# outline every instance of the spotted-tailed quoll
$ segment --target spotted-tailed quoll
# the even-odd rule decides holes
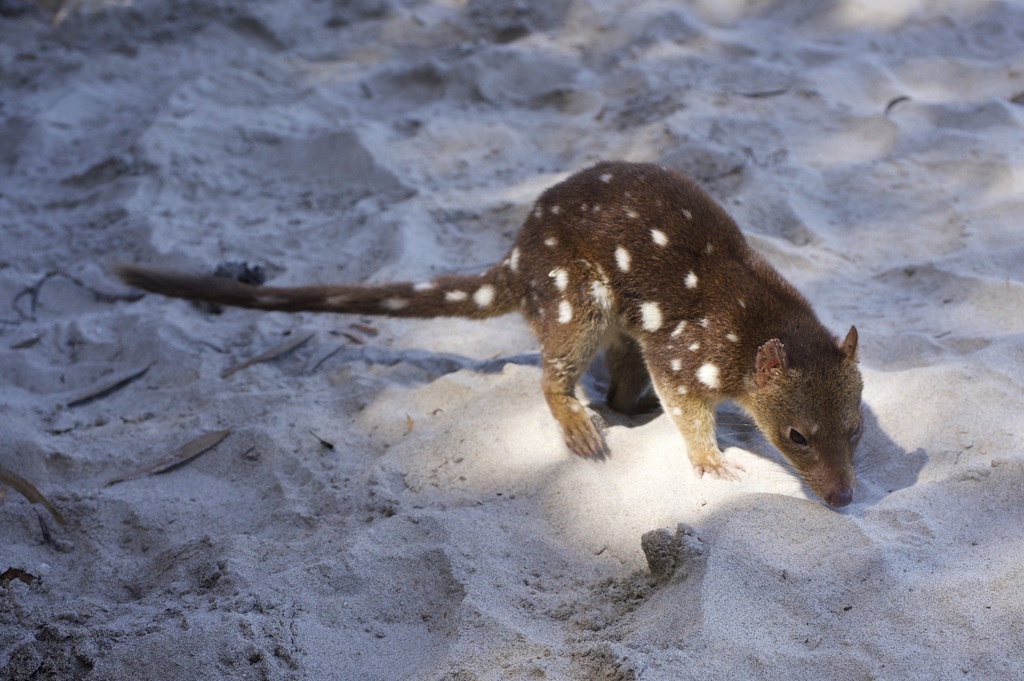
[[[195,276],[128,265],[116,265],[116,272],[127,284],[164,295],[246,308],[428,318],[450,316],[484,318],[520,311],[541,344],[542,391],[570,450],[583,457],[604,457],[608,452],[603,438],[575,394],[578,381],[593,358],[603,347],[609,371],[608,405],[623,413],[642,411],[651,387],[684,439],[695,472],[735,480],[737,467],[725,459],[715,440],[715,406],[730,399],[750,414],[759,429],[825,502],[838,507],[851,503],[855,482],[853,455],[861,436],[861,378],[857,365],[857,332],[853,326],[841,342],[820,323],[806,299],[751,248],[730,216],[691,179],[657,165],[605,161],[572,176],[544,192],[536,202],[507,257],[479,276],[448,275],[417,283],[286,287],[254,286],[215,276]]]

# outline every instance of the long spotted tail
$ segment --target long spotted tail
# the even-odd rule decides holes
[[[337,285],[290,287],[255,286],[241,283],[225,277],[192,275],[125,264],[113,266],[114,273],[128,285],[166,296],[246,308],[293,312],[305,311],[428,318],[449,316],[479,319],[510,313],[519,309],[521,299],[508,268],[498,265],[477,276],[444,275],[422,283],[391,283],[372,285]]]

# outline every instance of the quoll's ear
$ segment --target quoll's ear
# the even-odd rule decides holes
[[[771,339],[759,348],[756,360],[755,382],[759,388],[763,388],[773,380],[783,375],[789,365],[784,347],[779,339]]]
[[[851,361],[855,361],[857,356],[858,334],[855,326],[852,325],[844,341],[841,342],[839,346],[847,360]]]

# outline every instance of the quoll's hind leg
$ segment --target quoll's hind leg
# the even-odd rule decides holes
[[[702,396],[686,394],[686,388],[675,384],[671,381],[655,377],[655,386],[666,412],[670,417],[685,441],[689,460],[698,478],[708,474],[714,477],[738,482],[737,471],[743,471],[742,467],[728,461],[718,447],[715,432],[715,403]]]
[[[542,347],[541,353],[543,365],[542,389],[552,414],[560,426],[567,446],[577,455],[590,458],[605,458],[609,453],[603,437],[591,421],[584,407],[575,396],[575,389],[581,376],[596,353],[603,328],[601,320],[592,318],[566,323],[550,320],[539,335]]]
[[[609,406],[618,412],[632,415],[651,411],[659,405],[656,395],[648,393],[651,383],[649,374],[638,343],[632,338],[620,332],[616,336],[605,351],[605,359],[610,376],[606,400]]]

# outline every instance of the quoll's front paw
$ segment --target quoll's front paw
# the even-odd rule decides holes
[[[609,451],[603,437],[590,419],[584,407],[575,397],[559,394],[549,394],[547,397],[551,411],[561,429],[565,443],[572,452],[584,458],[603,459],[608,456]]]
[[[585,432],[575,431],[571,433],[565,433],[565,439],[567,445],[573,453],[584,458],[602,460],[608,457],[610,452],[602,436],[594,429],[590,432]]]
[[[609,451],[606,442],[601,434],[586,415],[581,413],[581,418],[575,418],[569,423],[562,424],[563,436],[568,447],[576,455],[586,458],[602,460],[608,457]]]
[[[745,470],[740,464],[729,461],[720,451],[714,455],[706,455],[693,462],[694,470],[697,477],[701,478],[706,474],[712,477],[733,482],[740,482],[739,472],[745,472]]]

